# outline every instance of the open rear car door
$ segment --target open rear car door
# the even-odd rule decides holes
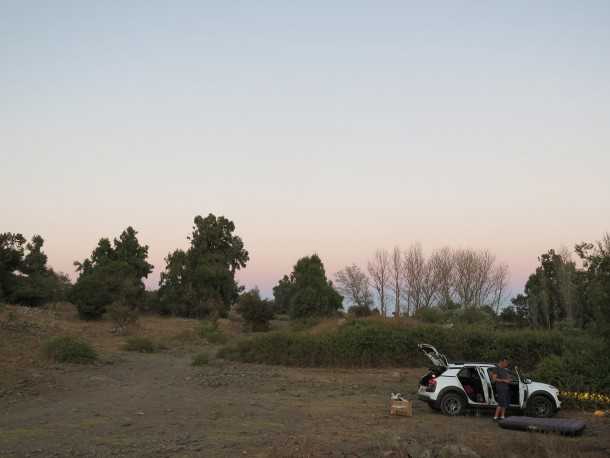
[[[484,368],[477,367],[477,371],[481,379],[486,405],[496,405],[497,403],[494,396],[493,391],[492,385],[487,372]]]
[[[447,368],[449,364],[447,359],[445,355],[438,352],[436,348],[428,344],[418,344],[418,348],[429,358],[436,367],[442,367]]]

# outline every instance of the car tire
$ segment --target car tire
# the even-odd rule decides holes
[[[451,392],[444,395],[443,396],[440,401],[440,409],[444,415],[455,416],[459,415],[463,413],[466,407],[466,403],[464,397],[460,394],[455,392]]]
[[[552,400],[548,397],[544,395],[533,395],[527,402],[526,411],[527,416],[542,418],[555,416],[556,408]]]

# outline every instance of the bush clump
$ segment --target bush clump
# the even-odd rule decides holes
[[[584,337],[571,338],[562,355],[549,355],[543,358],[534,373],[534,377],[557,386],[564,390],[571,390],[587,393],[591,392],[610,393],[610,360],[608,356],[610,351],[610,344],[601,340],[594,340]]]
[[[253,331],[269,331],[269,323],[274,317],[274,313],[273,304],[268,300],[261,298],[259,290],[255,288],[239,296],[238,309],[244,320],[251,329]]]
[[[194,355],[192,360],[191,365],[196,367],[208,365],[209,363],[210,357],[209,359],[209,354],[205,352],[202,352],[195,355]]]
[[[217,321],[201,321],[199,328],[199,335],[210,343],[213,344],[222,344],[226,342],[227,338],[223,332],[219,329]]]
[[[349,314],[355,317],[367,317],[372,315],[373,313],[369,306],[365,305],[354,305],[356,306],[351,306],[348,310],[348,314]]]
[[[90,363],[96,360],[98,356],[96,352],[90,344],[80,338],[68,336],[60,336],[49,339],[43,346],[43,353],[48,358],[61,363],[72,363],[83,364]]]
[[[144,353],[154,353],[164,348],[150,339],[146,337],[140,336],[134,336],[126,338],[124,349],[127,351],[132,351]]]
[[[300,332],[305,331],[312,328],[316,326],[323,321],[323,318],[318,316],[312,316],[312,317],[296,319],[290,321],[290,329],[295,332]]]
[[[369,319],[352,319],[341,326],[315,335],[307,332],[275,332],[239,341],[222,349],[219,355],[226,358],[251,362],[297,366],[383,367],[394,366],[421,367],[430,363],[417,348],[418,343],[432,344],[454,361],[478,361],[497,362],[502,355],[508,355],[513,363],[530,371],[547,355],[561,355],[565,347],[563,337],[559,332],[526,330],[500,331],[480,326],[458,326],[449,329],[438,325],[409,326],[398,322]]]
[[[450,317],[448,312],[443,310],[438,307],[426,307],[418,309],[413,316],[418,320],[422,322],[435,324],[439,324],[448,321]]]
[[[116,332],[121,335],[126,334],[130,326],[132,326],[138,321],[138,311],[131,308],[122,302],[116,302],[107,308],[108,317],[112,320],[116,327]]]

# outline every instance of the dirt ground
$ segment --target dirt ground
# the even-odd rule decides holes
[[[145,457],[315,457],[319,456],[388,457],[455,456],[457,448],[439,455],[443,446],[454,443],[464,447],[463,453],[476,453],[482,457],[558,456],[583,457],[610,456],[610,418],[594,418],[590,412],[563,411],[560,416],[584,418],[588,424],[583,436],[575,438],[501,430],[486,411],[452,419],[432,411],[423,403],[415,400],[413,418],[393,417],[388,414],[389,393],[396,390],[412,398],[423,369],[344,370],[291,368],[237,363],[212,358],[208,366],[192,367],[191,360],[195,348],[168,349],[160,353],[144,354],[120,351],[120,345],[107,343],[101,363],[92,366],[31,364],[0,386],[0,457],[38,456],[43,457],[83,456],[88,457],[124,456]],[[122,338],[111,336],[109,341]]]

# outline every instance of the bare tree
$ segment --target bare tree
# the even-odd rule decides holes
[[[390,289],[394,295],[395,303],[395,307],[394,314],[395,318],[399,318],[400,312],[403,277],[403,266],[402,253],[399,247],[395,245],[390,258]]]
[[[453,302],[454,297],[455,269],[455,265],[453,252],[450,247],[444,247],[433,252],[429,260],[430,267],[437,289],[437,295],[436,302],[440,305],[447,305]]]
[[[422,305],[425,283],[424,277],[426,268],[426,261],[420,244],[416,243],[411,245],[408,250],[405,251],[403,261],[403,294],[407,302],[407,315],[409,315],[411,307],[415,313]]]
[[[495,260],[495,256],[486,250],[475,252],[476,268],[476,279],[475,286],[474,303],[470,305],[478,306],[489,305],[489,299],[493,294],[495,285],[492,278],[494,269]]]
[[[429,258],[425,263],[422,275],[421,307],[426,308],[431,307],[434,303],[438,301],[439,293],[439,282],[432,262],[432,258]]]
[[[336,278],[337,288],[353,305],[370,308],[373,303],[373,299],[369,287],[369,280],[366,274],[360,270],[359,266],[355,265],[345,267],[345,268],[337,272],[335,276]]]
[[[495,257],[486,250],[480,251],[469,249],[462,249],[454,251],[455,274],[454,287],[457,299],[464,307],[489,306],[499,308],[499,303],[504,299],[503,295],[508,281],[508,267],[504,265],[496,265]]]
[[[386,317],[386,301],[387,299],[386,292],[389,288],[390,284],[390,256],[386,249],[376,251],[372,260],[368,262],[368,272],[370,276],[370,281],[379,298],[381,316]]]
[[[455,251],[453,256],[455,268],[454,287],[458,302],[466,307],[473,305],[475,301],[476,289],[478,273],[478,266],[476,253],[472,250],[464,249],[460,249]]]
[[[493,290],[492,305],[496,313],[499,314],[501,305],[507,298],[506,294],[508,286],[509,276],[509,268],[507,264],[500,264],[494,268],[491,281],[493,285]]]

